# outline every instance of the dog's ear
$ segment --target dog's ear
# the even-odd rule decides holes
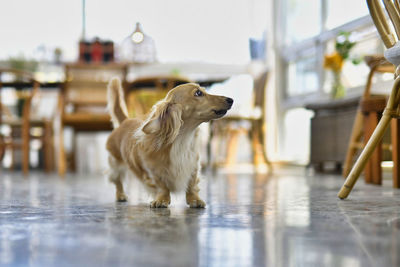
[[[160,122],[159,124],[158,119],[154,118],[155,119],[152,119],[143,126],[143,129],[142,129],[145,134],[152,134],[157,132],[160,128]]]
[[[143,127],[142,131],[146,134],[154,134],[162,140],[164,144],[171,144],[175,139],[178,134],[183,122],[181,118],[182,112],[181,105],[177,104],[173,104],[169,102],[161,102],[155,105],[155,109],[151,118]]]

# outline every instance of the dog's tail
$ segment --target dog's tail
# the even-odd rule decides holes
[[[114,128],[117,128],[124,120],[128,118],[127,106],[126,105],[124,98],[124,94],[120,79],[116,77],[111,79],[108,85],[107,97],[108,103],[108,107],[107,107],[110,114],[112,123]]]

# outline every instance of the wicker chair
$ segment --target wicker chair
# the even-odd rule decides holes
[[[364,148],[363,136],[364,134],[364,140],[368,134],[364,132],[363,128],[367,126],[363,124],[362,104],[368,102],[373,101],[377,98],[371,95],[372,81],[376,73],[394,73],[395,69],[393,65],[390,62],[386,61],[383,55],[372,55],[365,57],[365,61],[370,69],[366,84],[360,103],[353,125],[351,136],[349,142],[343,169],[343,176],[346,177],[349,173],[354,162],[358,150]]]
[[[396,34],[392,33],[379,0],[367,0],[367,4],[369,8],[370,14],[379,33],[383,42],[387,49],[384,54],[388,61],[396,66],[394,86],[393,84],[391,93],[382,117],[368,142],[348,175],[344,184],[338,194],[339,199],[343,199],[347,198],[364,168],[378,144],[379,144],[383,136],[391,121],[392,121],[392,133],[400,137],[399,131],[400,129],[397,118],[399,117],[400,90],[400,70],[398,66],[400,65],[400,42],[398,41],[400,37],[400,8],[399,1],[385,0],[383,2],[392,24]],[[399,174],[399,169],[393,169],[398,179],[393,182],[396,183],[400,183]],[[399,160],[397,157],[392,160]],[[395,145],[400,145],[396,143]]]

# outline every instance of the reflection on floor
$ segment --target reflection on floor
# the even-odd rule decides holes
[[[83,175],[70,175],[63,180],[57,177],[34,173],[27,180],[17,173],[2,173],[0,177],[0,266],[161,266],[287,266],[400,266],[400,190],[391,189],[389,184],[382,187],[367,185],[360,181],[348,200],[340,201],[335,196],[343,181],[339,176],[310,174],[304,169],[278,170],[273,176],[248,174],[204,174],[201,194],[208,204],[206,209],[191,209],[186,207],[182,196],[173,197],[170,209],[149,209],[148,204],[149,198],[132,182],[129,203],[114,203],[114,188],[102,177]]]

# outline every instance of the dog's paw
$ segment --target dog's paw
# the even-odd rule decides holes
[[[117,193],[116,196],[116,201],[119,202],[127,202],[128,198],[124,193]]]
[[[203,200],[199,199],[194,199],[192,200],[187,203],[190,207],[191,208],[205,208],[206,204]]]
[[[155,200],[151,202],[150,205],[151,208],[167,208],[169,204],[169,201],[167,200]]]

